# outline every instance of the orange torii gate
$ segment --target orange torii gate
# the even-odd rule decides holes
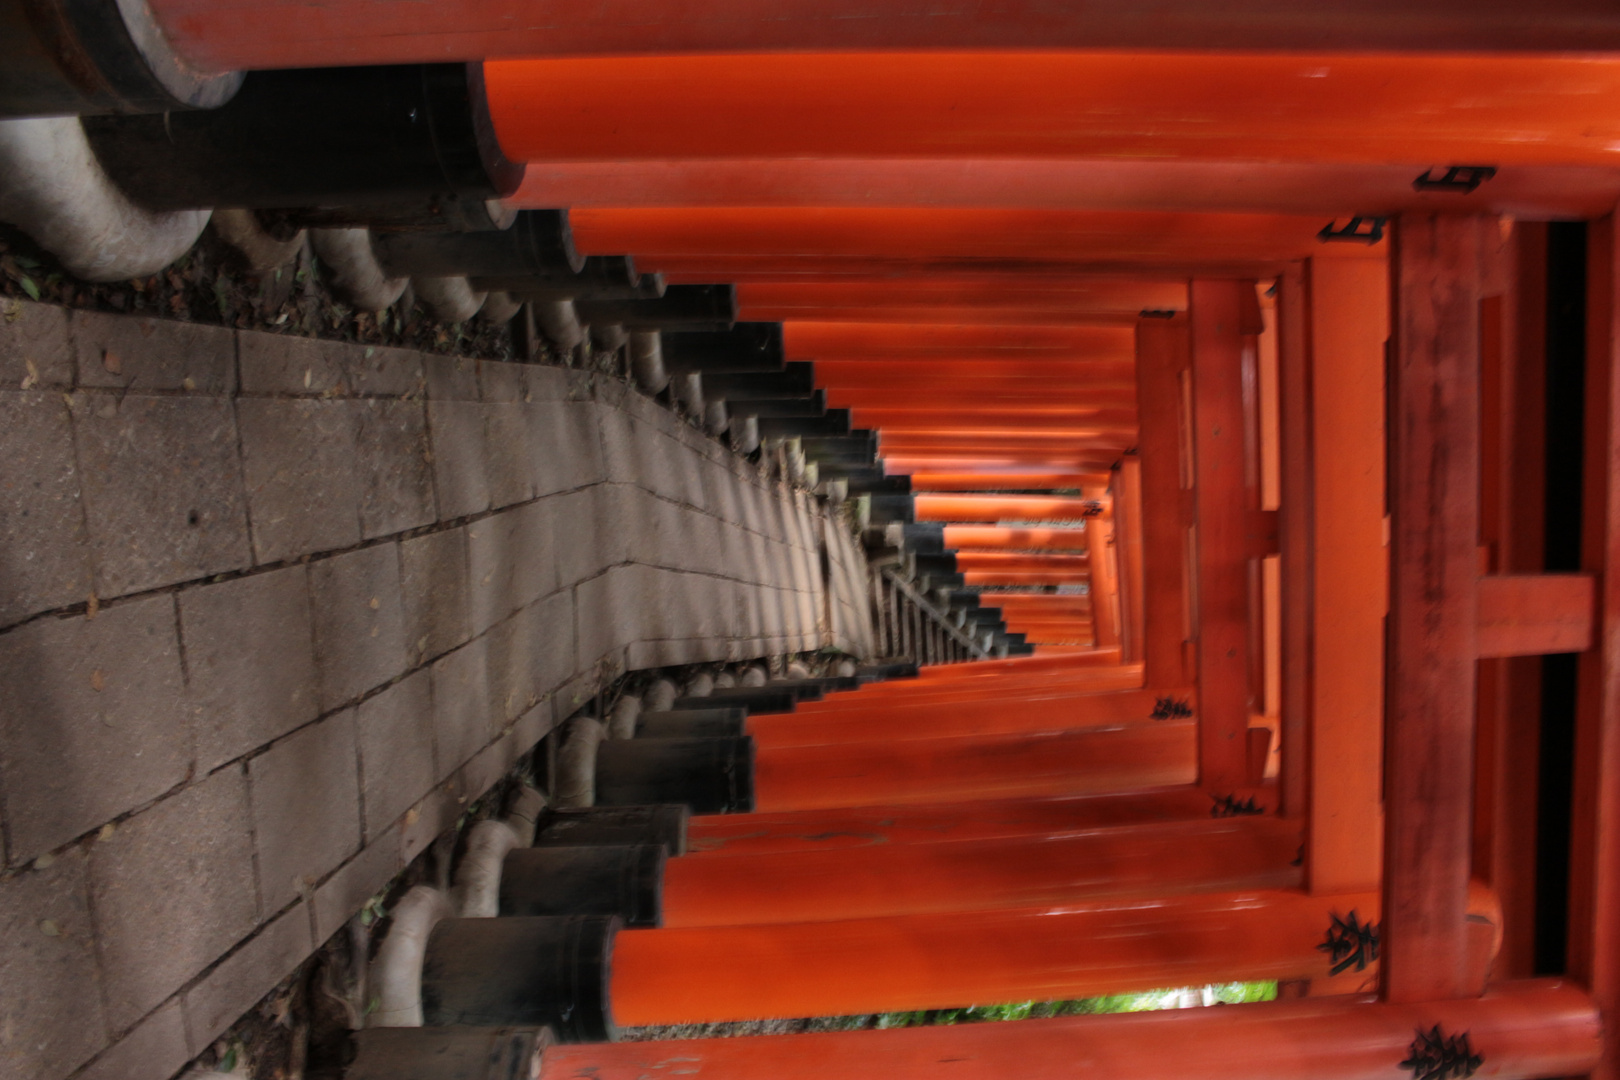
[[[985,51],[889,53],[773,53],[491,62],[484,65],[494,123],[504,151],[515,160],[652,160],[750,155],[765,157],[935,156],[1126,157],[1150,153],[1156,157],[1230,161],[1359,162],[1493,161],[1503,164],[1612,165],[1620,120],[1610,104],[1620,89],[1620,62],[1582,57],[1356,55],[1347,53],[997,52]],[[726,124],[711,122],[719,108],[726,109]]]
[[[822,0],[767,12],[744,0],[710,0],[701,8],[672,12],[656,4],[631,3],[608,8],[572,0],[550,7],[543,18],[509,0],[455,0],[396,14],[385,33],[378,33],[376,9],[367,3],[276,0],[258,4],[157,0],[152,16],[189,68],[203,72],[248,68],[473,60],[501,56],[627,56],[761,52],[786,49],[903,50],[1311,49],[1320,47],[1323,32],[1314,21],[1283,17],[1263,1],[1209,8],[1192,0],[1180,0],[1146,14],[1132,9],[1061,12],[1026,0],[1007,5],[990,21],[975,11],[931,11],[921,18],[912,7],[856,0]],[[1360,5],[1338,1],[1319,10],[1333,27],[1337,46],[1349,50],[1528,52],[1589,51],[1620,45],[1620,26],[1573,0],[1547,5],[1533,14],[1510,8],[1479,12],[1434,0],[1371,16]]]

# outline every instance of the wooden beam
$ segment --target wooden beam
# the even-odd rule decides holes
[[[1388,332],[1388,268],[1382,259],[1314,261],[1309,265],[1310,299],[1309,411],[1313,442],[1310,469],[1310,792],[1306,880],[1314,893],[1376,888],[1381,869],[1384,626],[1388,571],[1383,532],[1385,504],[1385,397],[1383,356]]]
[[[1604,1026],[1602,1063],[1590,1074],[1597,1080],[1620,1078],[1620,1026],[1611,1021],[1620,1009],[1620,571],[1620,359],[1620,336],[1614,321],[1620,312],[1613,216],[1591,224],[1588,235],[1587,361],[1585,395],[1582,532],[1582,566],[1602,583],[1597,598],[1597,642],[1579,660],[1571,850],[1568,974],[1586,985],[1610,1022]]]
[[[1089,580],[1092,593],[1093,643],[1100,647],[1118,647],[1121,642],[1117,533],[1115,527],[1115,507],[1110,499],[1101,515],[1087,520],[1087,528],[1091,573]]]
[[[1482,496],[1480,542],[1486,553],[1482,574],[1539,574],[1545,570],[1546,448],[1547,223],[1518,223],[1501,271],[1502,297],[1487,296],[1482,305]],[[1502,945],[1493,973],[1495,978],[1524,978],[1534,974],[1542,675],[1540,656],[1481,660],[1478,677],[1473,876],[1494,888],[1502,908]]]
[[[1143,659],[1147,687],[1182,686],[1193,681],[1189,657],[1189,602],[1185,552],[1187,529],[1183,494],[1192,480],[1184,468],[1186,439],[1181,382],[1190,365],[1190,337],[1187,319],[1180,317],[1167,320],[1142,320],[1136,329],[1143,564]]]
[[[1480,659],[1581,652],[1591,647],[1594,636],[1593,622],[1596,585],[1593,574],[1548,574],[1544,575],[1494,575],[1479,579],[1477,626],[1477,648]]]
[[[1386,835],[1381,994],[1392,1003],[1468,997],[1481,991],[1467,980],[1465,911],[1470,874],[1478,567],[1480,416],[1480,299],[1485,267],[1500,242],[1498,222],[1489,216],[1410,214],[1397,218],[1393,254],[1390,431],[1390,612],[1388,623],[1385,783]]]
[[[1115,516],[1116,549],[1119,557],[1119,585],[1121,601],[1121,658],[1123,662],[1139,662],[1142,658],[1145,611],[1145,578],[1143,570],[1141,484],[1141,463],[1139,455],[1127,455],[1115,473],[1112,487]]]
[[[1251,709],[1249,549],[1248,522],[1250,484],[1246,464],[1247,425],[1244,404],[1244,355],[1254,332],[1245,318],[1253,301],[1253,281],[1195,279],[1190,286],[1191,351],[1193,375],[1193,448],[1196,519],[1198,681],[1201,707],[1199,726],[1199,783],[1212,792],[1230,791],[1247,783],[1247,726]]]
[[[1279,475],[1278,547],[1281,558],[1281,677],[1278,739],[1280,744],[1279,811],[1288,818],[1306,813],[1309,788],[1309,721],[1311,696],[1312,528],[1312,436],[1309,353],[1310,345],[1309,261],[1289,267],[1279,277],[1275,313],[1278,345]]]

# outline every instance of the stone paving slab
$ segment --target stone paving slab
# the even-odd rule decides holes
[[[207,772],[272,741],[314,719],[320,713],[308,570],[303,564],[179,593],[181,633],[185,649],[190,703],[197,717],[197,766]]]
[[[239,768],[223,770],[181,791],[117,826],[111,835],[96,842],[89,855],[97,948],[110,1031],[126,1030],[255,929],[261,915],[254,878],[254,854],[246,775]]]
[[[220,397],[87,394],[76,391],[70,401],[85,513],[94,556],[96,594],[109,597],[195,579],[241,566],[248,562],[247,495],[255,489],[251,471],[246,491],[238,451],[238,431],[229,400]],[[243,441],[262,442],[258,428],[244,429]]]
[[[0,1075],[55,1080],[167,1080],[425,849],[553,727],[625,670],[760,656],[822,644],[827,583],[820,580],[821,514],[654,401],[599,373],[468,360],[8,302],[0,302],[0,455],[0,482]]]
[[[0,395],[0,454],[8,465],[0,473],[0,623],[14,622],[30,614],[83,601],[92,591],[90,549],[75,459],[69,413],[60,391],[20,391]]]
[[[312,602],[318,690],[322,712],[334,709],[400,676],[407,668],[407,646],[398,549],[395,543],[384,543],[311,562],[308,568]]]
[[[0,786],[10,866],[26,863],[185,782],[194,760],[194,712],[183,680],[175,623],[174,597],[161,594],[108,607],[91,620],[82,616],[40,619],[0,636]]]

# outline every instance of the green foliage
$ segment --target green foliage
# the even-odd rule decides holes
[[[984,1006],[879,1014],[873,1027],[888,1028],[1020,1020],[1073,1015],[1152,1011],[1176,1007],[1183,991],[1177,989],[1069,1000],[1013,1003]],[[1277,991],[1276,982],[1220,984],[1202,989],[1217,1003],[1234,1004],[1275,1000]]]

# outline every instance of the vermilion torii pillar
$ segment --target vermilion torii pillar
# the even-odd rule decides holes
[[[1598,1062],[1600,1020],[1590,998],[1571,986],[1546,981],[1507,984],[1485,998],[1406,1005],[1377,1004],[1356,996],[1213,1008],[893,1030],[549,1047],[541,1059],[540,1080],[635,1080],[685,1069],[711,1080],[814,1080],[830,1076],[859,1080],[1001,1080],[1013,1076],[1035,1080],[1067,1080],[1084,1071],[1122,1080],[1158,1080],[1167,1075],[1196,1075],[1211,1080],[1408,1080],[1412,1075],[1432,1075],[1461,1058],[1452,1075],[1465,1070],[1476,1052],[1496,1076],[1530,1079],[1584,1074]]]
[[[899,697],[852,703],[836,710],[749,716],[745,728],[759,750],[844,743],[890,743],[955,736],[1031,734],[1060,727],[1075,730],[1151,722],[1169,709],[1164,702],[1174,702],[1177,715],[1190,717],[1196,714],[1195,697],[1188,689],[1164,688],[1140,692],[1083,694],[1031,688],[1018,696],[1005,695],[948,702],[929,701],[912,704]]]
[[[1563,0],[1532,15],[1510,5],[1481,11],[1438,0],[1370,13],[1363,5],[1344,0],[1314,8],[1308,20],[1262,1],[1212,8],[1192,0],[1156,7],[1151,13],[1131,8],[1058,10],[1026,0],[999,8],[993,20],[974,10],[918,10],[905,4],[867,0],[808,0],[765,12],[745,0],[709,0],[700,8],[677,11],[635,2],[604,5],[568,0],[539,9],[511,0],[452,0],[391,17],[388,34],[379,32],[377,10],[368,4],[275,0],[264,3],[157,0],[152,6],[159,25],[188,63],[200,70],[476,59],[493,56],[599,56],[813,49],[890,50],[990,49],[1233,49],[1237,50],[1318,49],[1328,34],[1336,47],[1352,50],[1590,51],[1620,47],[1620,24],[1572,0]]]
[[[1257,615],[1249,610],[1250,547],[1247,524],[1252,504],[1243,365],[1253,362],[1254,338],[1261,330],[1253,281],[1196,279],[1192,282],[1190,313],[1192,388],[1191,392],[1193,489],[1196,511],[1196,615],[1198,679],[1201,712],[1199,730],[1199,783],[1213,791],[1239,787],[1247,781],[1247,730],[1251,706],[1249,676],[1250,620]]]
[[[622,931],[614,942],[610,998],[615,1018],[628,1025],[833,1015],[960,1006],[962,1002],[1052,1000],[1235,980],[1323,978],[1337,963],[1323,945],[1338,919],[1378,922],[1379,910],[1375,893],[1316,898],[1293,888],[1141,898],[1123,897],[1000,911],[953,912],[852,920]],[[1490,897],[1482,892],[1475,907],[1477,933],[1470,942],[1473,967],[1482,981],[1499,939]],[[1365,950],[1357,960],[1372,962]]]
[[[1324,55],[1305,76],[1297,54],[1052,52],[779,53],[492,62],[485,65],[493,116],[504,149],[515,161],[655,160],[736,156],[785,157],[928,156],[1118,158],[1320,162],[1456,162],[1612,164],[1616,118],[1610,102],[1620,90],[1620,63],[1586,57]],[[1409,108],[1414,95],[1423,97],[1424,109]],[[723,107],[727,123],[711,122]]]
[[[1136,328],[1136,341],[1141,479],[1142,554],[1146,586],[1143,599],[1143,663],[1149,685],[1187,685],[1193,678],[1191,587],[1190,494],[1192,483],[1189,430],[1190,338],[1186,318],[1144,319]]]
[[[1054,835],[1120,825],[1207,819],[1213,806],[1209,795],[1192,786],[1182,786],[1067,798],[987,800],[964,804],[871,807],[725,815],[703,815],[690,819],[687,836],[688,853],[720,856],[763,852],[818,850],[1037,835]],[[1267,807],[1265,791],[1254,794],[1258,807]]]
[[[1211,818],[1207,811],[1202,820],[1140,824],[1058,833],[872,847],[717,856],[693,854],[667,861],[662,881],[662,928],[810,922],[941,912],[1070,905],[1110,897],[1156,897],[1298,886],[1303,872],[1293,864],[1300,840],[1299,824],[1268,817]]]
[[[760,811],[969,801],[978,799],[1088,794],[1192,782],[1196,766],[1195,729],[1190,722],[1173,720],[1111,729],[1051,731],[1032,734],[975,736],[849,745],[826,744],[760,751],[755,764],[755,805]],[[1232,788],[1245,786],[1241,777]]]
[[[1132,356],[1132,334],[1126,329],[1112,326],[1042,325],[1005,326],[957,322],[897,324],[854,321],[848,322],[787,322],[783,328],[785,354],[789,360],[835,361],[881,359],[960,360],[1021,359],[1025,360],[1106,359],[1129,361]]]
[[[1480,443],[1478,321],[1487,264],[1500,240],[1496,220],[1485,216],[1407,215],[1398,220],[1393,252],[1390,492],[1391,519],[1385,786],[1386,837],[1383,997],[1398,1002],[1464,997],[1480,991],[1466,980],[1463,910],[1469,882],[1477,609]]]

